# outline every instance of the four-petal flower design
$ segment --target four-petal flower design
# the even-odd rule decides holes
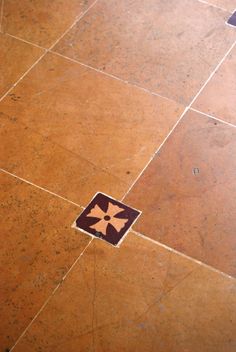
[[[128,219],[123,219],[115,217],[118,214],[123,211],[125,210],[117,205],[115,205],[110,202],[108,204],[107,210],[106,212],[101,209],[97,204],[92,208],[87,216],[87,217],[91,217],[98,218],[98,222],[93,225],[90,225],[90,228],[104,235],[106,235],[108,224],[112,225],[118,233],[122,229],[128,221]]]

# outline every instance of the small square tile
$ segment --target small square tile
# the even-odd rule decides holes
[[[130,228],[131,226],[137,219],[141,213],[141,212],[126,205],[102,193],[97,193],[90,203],[80,215],[72,226],[87,233],[90,235],[103,239],[111,244],[116,246],[124,236]]]
[[[236,10],[235,10],[231,17],[228,19],[227,24],[231,25],[232,26],[236,27]]]

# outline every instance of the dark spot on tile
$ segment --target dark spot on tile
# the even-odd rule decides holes
[[[198,175],[200,172],[199,168],[193,168],[193,173],[194,175]]]

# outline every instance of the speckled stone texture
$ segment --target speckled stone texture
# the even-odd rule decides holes
[[[143,210],[142,216],[134,227],[138,231],[152,238],[232,275],[236,275],[236,239],[235,235],[236,223],[236,180],[235,176],[236,164],[236,129],[232,127],[192,111],[189,111],[166,143],[150,164],[146,170],[125,199],[125,203]]]
[[[235,30],[224,23],[229,18],[229,13],[195,0],[150,0],[146,3],[142,0],[99,0],[86,16],[64,36],[54,49],[60,53],[146,88],[157,93],[176,100],[187,105],[198,91],[218,63],[236,39]]]
[[[0,315],[1,319],[0,330],[0,346],[2,351],[12,346],[28,325],[55,288],[84,249],[90,240],[87,236],[71,228],[70,224],[78,213],[79,208],[23,182],[1,172],[0,174],[1,218],[0,275]]]
[[[201,351],[208,352],[234,352],[236,322],[234,313],[236,308],[235,281],[222,276],[150,242],[140,238],[130,233],[119,251],[101,241],[94,241],[84,254],[74,271],[68,276],[66,280],[15,349],[16,352],[29,352],[33,351],[58,352],[68,351],[73,352],[83,351],[110,352],[128,352],[132,351],[143,352],[157,351],[162,352],[181,352],[186,351],[197,352]]]

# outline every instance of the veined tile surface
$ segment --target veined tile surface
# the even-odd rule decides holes
[[[15,352],[64,351],[76,352],[81,351],[131,352],[129,351],[146,352],[155,351],[162,352],[181,352],[186,351],[197,352],[201,351],[208,352],[233,352],[235,345],[235,331],[236,323],[234,311],[236,307],[235,281],[222,276],[184,258],[130,233],[125,240],[119,250],[101,241],[93,241],[65,281],[16,347]]]
[[[130,185],[115,176],[103,171],[82,157],[71,152],[31,129],[18,121],[15,115],[7,115],[0,112],[0,136],[1,140],[0,147],[0,167],[18,176],[69,199],[80,205],[86,204],[98,190],[107,193],[116,198],[120,198],[124,195]]]
[[[0,314],[1,318],[0,337],[0,347],[3,352],[12,346],[37,313],[46,300],[90,241],[89,237],[72,229],[70,225],[78,212],[79,208],[38,189],[1,172],[0,176],[1,192],[1,233],[0,264],[1,269],[0,274]]]
[[[12,117],[74,154],[80,156],[117,177],[124,182],[131,184],[139,174],[180,116],[184,107],[174,102],[155,96],[84,67],[54,54],[47,54],[40,62],[15,88],[12,92],[15,96],[8,95],[0,105],[0,112]],[[98,189],[93,193],[104,190]],[[14,100],[14,96],[21,97]]]
[[[194,108],[222,119],[228,122],[236,125],[236,81],[235,77],[236,67],[236,45],[229,55],[201,93],[193,105]]]
[[[235,175],[236,165],[236,129],[230,126],[194,112],[189,111],[160,151],[155,157],[123,202],[140,209],[144,212],[133,228],[148,236],[231,275],[236,275],[236,239],[235,235],[236,223],[236,179]]]
[[[10,89],[17,80],[30,68],[39,57],[43,54],[44,50],[38,48],[17,40],[11,37],[4,34],[0,33],[0,97]]]
[[[93,0],[47,0],[34,1],[28,0],[17,1],[11,0],[4,0],[3,23],[3,30],[6,32],[38,45],[45,47],[50,47],[68,28],[93,2]]]
[[[66,34],[56,46],[55,51],[112,74],[187,105],[202,86],[218,63],[236,39],[236,34],[233,28],[225,25],[225,21],[229,18],[229,13],[194,0],[151,0],[147,2],[128,0],[99,0],[87,15]]]

